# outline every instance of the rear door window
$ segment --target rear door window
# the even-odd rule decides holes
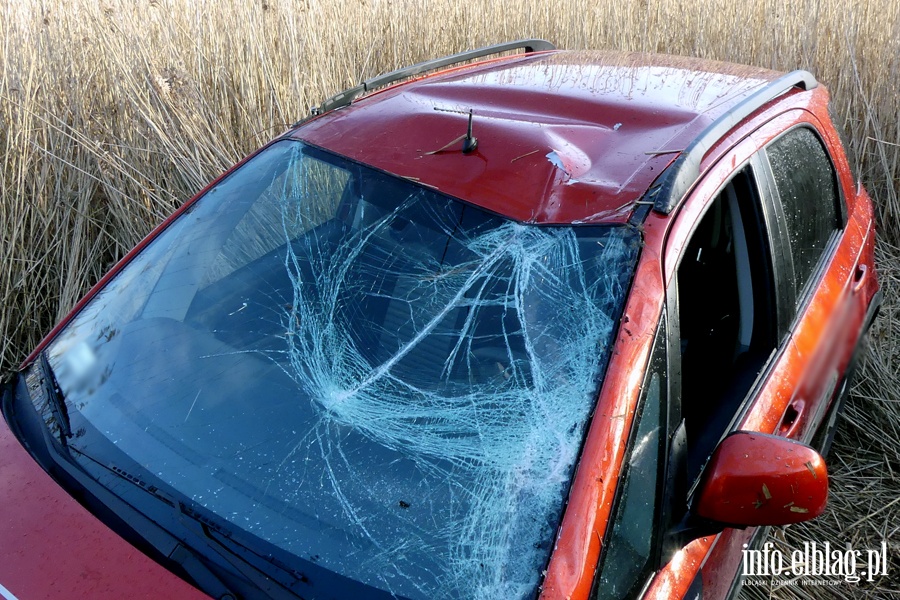
[[[801,127],[789,131],[767,147],[766,151],[774,178],[774,182],[780,198],[787,230],[793,267],[793,284],[794,296],[798,305],[803,301],[805,288],[812,278],[832,238],[842,225],[841,205],[833,165],[819,137],[809,127]]]

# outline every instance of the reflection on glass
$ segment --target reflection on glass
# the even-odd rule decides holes
[[[565,496],[636,257],[639,236],[628,227],[542,228],[514,223],[442,195],[295,142],[279,142],[209,192],[150,245],[91,302],[50,348],[50,359],[69,403],[87,433],[71,443],[88,455],[100,451],[102,437],[185,497],[295,556],[399,596],[513,598],[533,595],[552,547]]]

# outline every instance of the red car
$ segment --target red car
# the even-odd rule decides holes
[[[190,200],[117,265],[50,334],[3,387],[0,595],[23,600],[48,597],[383,598],[723,598],[739,589],[742,549],[768,526],[815,518],[827,503],[824,459],[862,338],[881,301],[873,260],[873,205],[853,175],[828,113],[828,92],[811,76],[676,57],[555,50],[547,41],[527,40],[447,57],[384,75],[336,96]],[[470,64],[472,60],[513,50],[525,52]]]

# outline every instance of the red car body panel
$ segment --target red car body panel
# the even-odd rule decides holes
[[[119,536],[79,504],[44,471],[23,448],[4,422],[0,419],[0,508],[0,546],[3,550],[3,558],[0,562],[0,585],[19,600],[37,600],[45,598],[84,598],[118,600],[124,598],[176,598],[185,600],[202,599],[207,596],[170,572]]]
[[[778,74],[770,71],[691,59],[612,54],[550,52],[504,59],[449,70],[375,93],[341,109],[319,116],[286,134],[521,221],[544,224],[627,223],[645,192],[675,157],[709,124]],[[814,126],[822,136],[836,167],[847,207],[847,223],[813,297],[796,318],[793,334],[770,364],[763,387],[739,421],[739,428],[807,440],[834,396],[830,373],[845,372],[878,286],[874,268],[873,210],[865,190],[854,188],[847,159],[827,117],[827,92],[821,86],[810,91],[794,90],[763,106],[719,142],[702,161],[701,178],[677,209],[666,215],[651,211],[643,223],[644,244],[595,413],[590,425],[542,589],[542,599],[588,599],[615,495],[647,361],[679,259],[706,207],[738,167],[786,129],[802,122]],[[0,526],[0,546],[9,547],[28,534],[47,546],[0,566],[0,584],[29,598],[64,594],[59,588],[38,588],[26,583],[46,577],[46,563],[58,565],[60,551],[70,558],[58,576],[60,582],[90,580],[82,564],[104,565],[108,556],[122,557],[114,570],[100,572],[90,590],[115,595],[121,583],[131,597],[140,597],[144,585],[159,597],[203,597],[199,592],[132,548],[69,498],[29,457],[3,425],[0,437],[6,506],[41,497],[20,520]],[[739,566],[741,548],[754,531],[726,529],[722,534],[699,538],[678,551],[655,576],[645,597],[680,598],[701,575],[705,599],[726,596]],[[99,289],[202,193],[184,205],[106,275],[25,361],[27,366]],[[466,155],[460,151],[467,116],[434,108],[473,113],[477,150]],[[94,550],[94,557],[73,548],[82,541]],[[46,534],[37,532],[33,523],[47,523]]]
[[[650,185],[677,154],[713,120],[779,74],[768,70],[678,57],[656,57],[651,61],[647,55],[566,52],[529,55],[472,67],[464,67],[385,90],[320,117],[295,130],[293,136],[401,177],[405,177],[519,221],[549,224],[625,222]],[[466,132],[467,115],[448,111],[473,111],[473,134],[479,141],[475,152],[463,154],[460,136]]]

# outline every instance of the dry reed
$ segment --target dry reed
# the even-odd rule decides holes
[[[812,524],[788,529],[786,542],[794,548],[806,538],[872,548],[887,538],[895,557],[890,580],[833,588],[781,588],[774,592],[782,598],[898,594],[900,503],[888,504],[900,494],[900,377],[897,372],[900,336],[896,297],[900,271],[900,204],[897,185],[900,166],[900,4],[893,0],[744,0],[600,0],[590,3],[561,0],[453,0],[429,3],[407,0],[264,0],[223,2],[210,0],[70,0],[64,3],[35,0],[0,0],[0,233],[0,370],[12,369],[93,282],[171,210],[228,165],[285,128],[323,98],[366,77],[424,59],[490,43],[524,37],[544,37],[565,48],[605,48],[685,54],[787,70],[807,68],[831,89],[836,119],[848,132],[849,149],[878,208],[880,229],[879,266],[888,301],[875,328],[860,383],[842,422],[832,461],[834,482],[830,514]]]

